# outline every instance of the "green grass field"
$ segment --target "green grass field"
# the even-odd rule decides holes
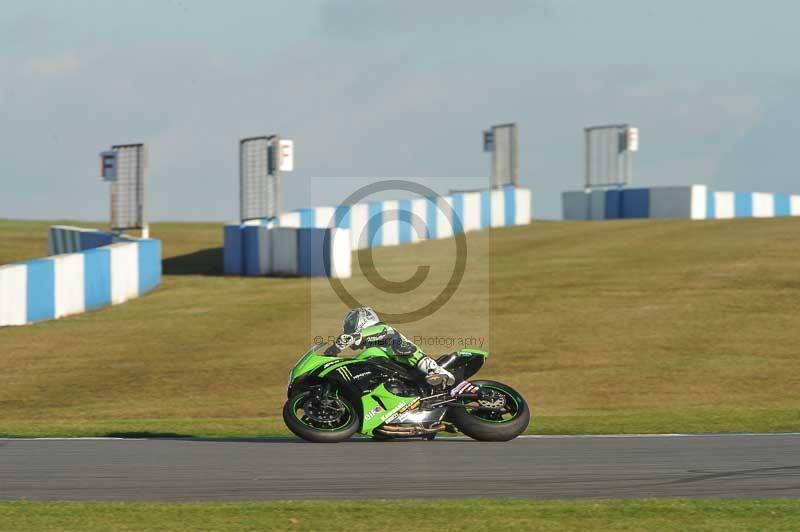
[[[581,501],[459,500],[432,501],[289,501],[254,503],[155,504],[151,503],[72,503],[0,502],[0,529],[22,532],[75,531],[190,531],[223,530],[230,532],[258,530],[263,531],[319,530],[355,532],[380,530],[453,531],[495,530],[500,531],[575,531],[598,530],[629,531],[796,531],[800,516],[800,502],[785,500],[691,500]]]
[[[527,226],[469,234],[469,249],[492,251],[472,265],[454,298],[438,312],[417,324],[399,327],[408,335],[485,336],[491,355],[480,376],[509,382],[527,397],[534,411],[531,433],[696,432],[723,431],[800,431],[800,268],[800,219],[742,219],[725,221],[537,222]],[[330,297],[326,280],[221,277],[221,224],[162,224],[152,227],[153,236],[163,240],[165,277],[162,286],[147,296],[113,308],[31,326],[0,329],[0,432],[3,436],[137,434],[175,434],[215,436],[251,436],[286,433],[280,420],[287,371],[316,334],[335,335],[343,305]],[[453,243],[449,240],[376,250],[374,263],[388,279],[406,278],[419,260],[447,272],[452,266]],[[47,222],[0,221],[0,264],[45,255]],[[378,307],[391,305],[397,297],[377,291],[358,269],[344,284],[349,290]],[[430,295],[418,289],[402,302],[412,305]],[[432,274],[432,290],[446,282],[446,276]]]

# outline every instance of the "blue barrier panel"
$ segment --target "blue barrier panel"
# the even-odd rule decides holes
[[[504,226],[511,226],[515,225],[516,215],[516,202],[515,187],[505,187],[504,192]]]
[[[778,217],[789,216],[791,215],[791,205],[790,196],[788,195],[774,194],[774,216]]]
[[[334,217],[335,222],[333,226],[340,228],[350,228],[350,211],[351,209],[349,205],[340,205],[336,207]]]
[[[641,189],[625,189],[621,191],[621,197],[620,218],[649,218],[649,189],[643,188]]]
[[[112,244],[113,240],[113,236],[111,233],[84,231],[79,232],[80,250],[86,250]]]
[[[426,219],[427,239],[436,239],[438,234],[437,229],[437,214],[438,210],[437,203],[437,198],[434,196],[425,197],[426,213]]]
[[[84,252],[84,302],[86,310],[107,306],[111,304],[111,274],[110,249],[91,249]]]
[[[326,253],[326,235],[330,232],[325,229],[302,228],[297,231],[298,275],[301,276],[326,276],[330,269],[330,253]]]
[[[326,229],[324,233],[322,247],[322,259],[324,274],[326,276],[331,276],[331,263],[333,251],[332,244],[332,230]]]
[[[306,208],[295,211],[300,213],[300,228],[315,228],[315,213],[314,209]]]
[[[398,217],[399,243],[410,243],[412,240],[412,206],[410,199],[400,199],[398,202]]]
[[[485,190],[480,193],[481,211],[480,228],[489,228],[491,225],[491,190]]]
[[[55,318],[55,285],[54,262],[48,259],[27,261],[27,321],[32,322]]]
[[[715,197],[714,192],[709,190],[707,193],[706,204],[706,219],[715,219],[716,215],[716,210]]]
[[[243,275],[243,227],[239,225],[225,225],[224,230],[223,269],[225,274],[234,275]]]
[[[464,232],[463,226],[464,214],[464,199],[463,194],[452,194],[453,220],[452,226],[454,234],[459,234]]]
[[[245,226],[243,229],[243,263],[244,275],[254,276],[263,274],[260,267],[261,263],[259,253],[267,253],[268,250],[260,250],[259,241],[259,231],[266,231],[259,226]]]
[[[736,192],[735,195],[735,217],[752,217],[752,193],[740,193]]]
[[[383,245],[383,232],[382,228],[383,224],[382,206],[382,202],[370,202],[368,205],[368,237],[367,241],[368,247],[378,247]]]
[[[155,287],[160,283],[161,275],[161,245],[159,240],[141,240],[137,242],[138,246],[139,295],[141,295]]]
[[[620,190],[605,190],[605,206],[604,219],[619,219],[621,216],[621,197],[622,195]]]

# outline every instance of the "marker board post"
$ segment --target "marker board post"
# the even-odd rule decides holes
[[[100,176],[102,180],[110,184],[110,221],[112,231],[120,233],[128,229],[140,229],[142,238],[149,238],[149,229],[146,218],[145,200],[148,168],[146,147],[143,143],[114,145],[111,149],[100,153]]]
[[[277,135],[243,138],[239,144],[240,192],[240,219],[242,223],[248,220],[259,219],[273,219],[280,216],[282,208],[282,195],[281,172],[294,171],[294,145],[292,140],[282,139]]]

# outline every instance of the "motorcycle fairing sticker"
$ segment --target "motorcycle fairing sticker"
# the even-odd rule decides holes
[[[365,415],[365,420],[369,420],[373,418],[376,414],[380,413],[383,409],[380,405],[377,405]]]
[[[382,418],[382,421],[387,423],[393,421],[397,418],[399,419],[408,412],[412,411],[418,407],[420,403],[420,399],[414,399],[411,403],[405,404],[401,404],[392,409],[389,413]]]
[[[352,372],[345,366],[343,366],[336,369],[336,371],[341,375],[344,380],[349,382],[353,379]]]

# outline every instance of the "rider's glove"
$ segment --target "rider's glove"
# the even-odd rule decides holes
[[[361,334],[360,333],[356,333],[352,335],[352,337],[351,348],[355,350],[359,348],[362,342],[363,338]]]
[[[343,349],[350,345],[353,341],[353,337],[348,334],[340,334],[335,341],[335,344],[338,348]]]

